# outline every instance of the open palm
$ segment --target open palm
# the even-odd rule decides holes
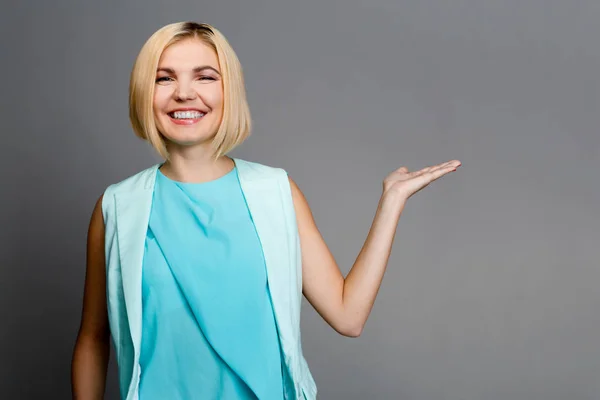
[[[444,163],[427,167],[420,170],[411,172],[405,167],[401,167],[388,175],[384,180],[384,193],[395,193],[407,199],[420,190],[427,186],[432,182],[449,173],[456,170],[462,163],[458,160],[452,160]]]

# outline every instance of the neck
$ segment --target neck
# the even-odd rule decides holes
[[[183,154],[180,152],[172,152],[169,159],[160,167],[160,171],[169,178],[177,181],[189,183],[200,183],[214,180],[230,172],[234,167],[235,163],[229,156],[222,156],[215,160],[213,154],[206,153],[202,154]]]

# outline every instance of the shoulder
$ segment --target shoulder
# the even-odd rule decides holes
[[[303,193],[298,186],[285,169],[239,159],[235,159],[236,165],[239,171],[240,167],[244,169],[248,177],[252,179],[269,179],[277,181],[287,198],[292,201],[297,210],[309,210],[307,201]]]
[[[157,164],[138,172],[108,186],[104,191],[100,200],[104,216],[109,212],[114,203],[114,198],[116,194],[129,193],[149,188],[152,184],[155,178],[158,164]]]
[[[288,178],[287,171],[282,168],[236,158],[234,160],[239,174],[243,175],[244,178],[248,180],[268,179],[287,180]]]
[[[135,190],[143,188],[148,188],[153,181],[153,179],[156,175],[158,164],[152,166],[136,173],[118,182],[114,183],[107,187],[105,191],[105,195],[114,193],[135,191]]]
[[[240,178],[246,182],[253,181],[269,182],[277,186],[281,191],[284,200],[297,206],[297,202],[306,202],[304,196],[297,185],[292,179],[284,168],[271,166],[260,163],[238,159],[234,159]]]

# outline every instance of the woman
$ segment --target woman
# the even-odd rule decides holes
[[[303,294],[330,326],[344,336],[359,337],[371,310],[387,264],[398,220],[408,198],[426,185],[460,166],[456,160],[412,172],[403,167],[384,178],[382,194],[369,235],[350,273],[344,279],[317,228],[303,193],[284,170],[229,157],[225,154],[243,142],[250,133],[250,120],[241,68],[236,55],[220,32],[208,25],[186,22],[167,25],[151,36],[141,50],[133,68],[130,85],[130,117],[135,133],[150,143],[166,161],[108,187],[96,204],[89,225],[87,263],[82,319],[72,361],[72,390],[76,399],[103,398],[111,335],[115,346],[121,395],[123,399],[316,399],[316,386],[302,353],[300,335],[300,307]]]

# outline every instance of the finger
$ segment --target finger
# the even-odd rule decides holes
[[[456,168],[460,166],[462,163],[458,160],[454,159],[456,160],[451,160],[443,164],[449,165],[447,166],[452,166]]]
[[[436,168],[443,168],[451,166],[453,167],[457,167],[461,163],[457,160],[451,160],[437,165]]]
[[[454,169],[458,168],[461,164],[460,161],[456,160],[452,160],[438,165],[434,168],[431,171],[431,172],[436,171],[440,169],[448,169],[446,168]]]
[[[447,174],[456,170],[456,168],[452,165],[450,165],[443,168],[439,168],[435,170],[428,173],[427,175],[429,179],[430,182],[434,181]]]
[[[409,174],[412,176],[417,176],[436,171],[443,168],[456,168],[462,164],[459,160],[452,160],[436,165],[429,166]]]
[[[414,178],[420,176],[421,176],[429,172],[429,166],[428,168],[419,170],[417,171],[409,172],[408,175],[410,178]]]
[[[426,167],[421,169],[413,172],[412,173],[414,176],[421,175],[430,171],[437,166],[428,166]]]

